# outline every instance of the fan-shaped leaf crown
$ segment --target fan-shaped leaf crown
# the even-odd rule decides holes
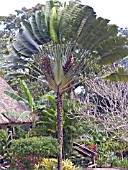
[[[68,89],[69,85],[75,82],[75,80],[79,74],[87,70],[85,69],[91,65],[98,64],[103,65],[107,64],[111,64],[127,55],[128,51],[127,47],[125,47],[125,38],[118,35],[118,27],[115,25],[110,25],[109,20],[97,17],[95,11],[91,7],[80,4],[73,1],[69,2],[69,5],[62,6],[52,0],[50,0],[43,7],[41,11],[38,11],[30,17],[28,21],[26,20],[21,23],[21,27],[14,41],[10,42],[8,46],[9,51],[12,58],[11,60],[11,64],[16,66],[15,71],[16,73],[16,68],[21,71],[23,68],[21,67],[22,63],[26,67],[22,72],[24,75],[27,68],[31,74],[35,74],[38,78],[37,73],[45,76],[46,80],[52,89],[56,91],[58,84],[62,92]],[[11,66],[11,70],[15,68]]]

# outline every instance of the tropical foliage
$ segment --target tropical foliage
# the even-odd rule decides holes
[[[12,154],[12,164],[14,164],[14,167],[18,169],[26,168],[29,169],[33,169],[35,163],[38,163],[41,159],[41,157],[57,157],[59,150],[59,148],[57,140],[51,137],[31,137],[27,138],[21,138],[16,140],[12,140],[11,150]]]
[[[63,143],[63,157],[65,158],[69,157],[68,158],[72,155],[72,145],[74,140],[84,134],[84,130],[83,125],[82,125],[80,120],[82,115],[76,113],[75,110],[79,109],[80,105],[78,101],[75,100],[77,99],[68,99],[64,98],[63,101],[63,138],[64,136]],[[57,137],[57,108],[56,104],[55,99],[53,96],[49,95],[44,95],[42,98],[44,97],[43,102],[45,103],[41,105],[39,105],[41,110],[40,109],[39,119],[36,124],[36,128],[33,130],[37,132],[35,133],[40,136],[41,135],[49,135],[55,137]]]
[[[8,48],[10,52],[10,55],[7,59],[13,64],[9,68],[16,71],[20,71],[15,75],[22,75],[20,70],[22,69],[29,68],[31,73],[42,75],[46,72],[47,65],[45,60],[46,54],[49,55],[48,60],[50,58],[52,67],[57,60],[55,52],[61,51],[60,55],[63,56],[63,62],[62,60],[63,70],[67,66],[66,62],[70,61],[72,57],[70,55],[72,52],[73,56],[73,60],[77,61],[80,66],[79,71],[82,69],[86,69],[88,65],[92,65],[93,63],[106,64],[110,64],[126,56],[127,54],[127,49],[122,45],[125,45],[124,38],[120,36],[116,36],[118,31],[116,26],[107,24],[109,21],[102,18],[96,18],[95,13],[91,7],[80,5],[76,5],[76,3],[71,3],[66,7],[60,10],[56,6],[51,3],[53,8],[50,14],[50,12],[51,8],[48,1],[45,10],[37,11],[36,14],[30,17],[29,21],[25,20],[22,23],[22,27],[17,34],[15,41],[9,43]],[[53,11],[54,13],[53,18],[45,17],[45,13],[50,15]],[[54,31],[51,27],[51,33],[50,30],[50,21],[52,26],[53,20],[55,25]],[[77,64],[72,70],[76,71]],[[56,59],[49,57],[53,55]],[[43,63],[45,68],[41,67]],[[53,40],[53,36],[57,38]],[[41,31],[43,27],[43,33]],[[91,28],[91,34],[89,32]],[[82,55],[82,61],[80,60]],[[42,40],[38,40],[42,38]],[[37,65],[35,69],[36,63]],[[74,8],[71,7],[74,6]],[[69,9],[72,8],[72,10]],[[51,43],[54,42],[54,44]]]
[[[11,152],[9,147],[10,147],[12,139],[11,140],[12,135],[9,131],[8,129],[6,130],[0,130],[0,155],[4,157],[2,158],[7,161],[9,161],[11,156]]]
[[[52,159],[44,158],[43,158],[40,164],[35,165],[35,170],[57,170],[57,159],[51,158]],[[77,167],[74,165],[73,164],[70,160],[66,159],[67,160],[63,160],[62,165],[63,166],[63,170],[81,170],[81,168]]]
[[[120,81],[121,83],[121,81],[128,82],[128,70],[123,68],[124,67],[118,67],[118,70],[114,72],[107,75],[102,76],[101,78],[106,80],[110,80],[112,82],[116,82]]]
[[[62,155],[63,133],[63,128],[62,121],[63,123],[62,110],[62,97],[63,93],[68,92],[76,85],[77,85],[81,82],[81,78],[84,80],[85,73],[87,68],[92,66],[96,66],[95,64],[101,65],[111,64],[120,59],[125,57],[128,53],[127,47],[125,47],[126,39],[120,35],[118,35],[118,27],[115,25],[110,25],[108,20],[100,17],[96,17],[96,13],[94,11],[91,7],[78,4],[74,1],[70,1],[69,5],[62,6],[61,2],[50,0],[43,6],[41,10],[37,11],[27,20],[23,20],[21,27],[18,32],[14,40],[8,43],[9,56],[5,56],[7,63],[6,68],[14,71],[6,76],[11,78],[16,77],[22,77],[30,75],[30,76],[40,80],[56,92],[57,100],[57,110],[58,132],[58,140],[60,145],[59,164],[58,170],[62,170]]]

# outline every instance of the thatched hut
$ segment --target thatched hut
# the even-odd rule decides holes
[[[12,93],[13,93],[17,94],[16,93],[8,84],[4,79],[0,77],[0,129],[6,129],[6,128],[15,126],[20,125],[24,125],[30,127],[32,123],[32,116],[29,116],[24,119],[25,120],[17,121],[17,118],[13,116],[6,116],[1,113],[10,112],[17,112],[21,113],[30,109],[23,103],[17,101],[8,96],[4,93],[4,91],[8,91]]]

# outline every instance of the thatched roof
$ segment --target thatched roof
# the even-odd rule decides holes
[[[6,112],[15,112],[13,111],[21,113],[30,109],[22,103],[15,100],[5,94],[4,91],[8,91],[16,94],[16,93],[7,83],[4,79],[0,77],[0,124],[8,124],[15,123],[13,122],[18,123],[18,122],[14,122],[17,120],[16,118],[12,117],[6,117],[1,114],[1,113]],[[26,117],[24,120],[20,121],[19,123],[32,122],[30,121],[32,121],[32,117],[28,116],[30,117]],[[10,121],[11,119],[11,122]]]

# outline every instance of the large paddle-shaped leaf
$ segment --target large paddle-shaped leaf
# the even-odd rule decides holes
[[[102,76],[101,78],[106,80],[110,80],[112,82],[116,82],[121,81],[128,82],[128,71],[123,68],[124,67],[120,67],[119,66],[118,71],[111,73],[107,75]]]

